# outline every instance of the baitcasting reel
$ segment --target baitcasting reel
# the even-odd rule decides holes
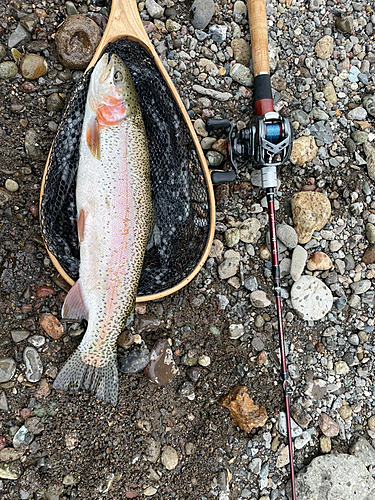
[[[263,167],[276,167],[282,165],[289,159],[292,148],[292,130],[288,118],[277,113],[273,111],[265,113],[263,116],[255,116],[252,121],[249,127],[237,132],[233,132],[233,125],[231,121],[227,119],[215,120],[217,119],[207,119],[207,131],[225,129],[228,134],[228,150],[234,171],[212,171],[211,176],[213,184],[218,184],[224,182],[233,182],[238,176],[238,167],[236,158],[241,157],[254,162],[256,166]]]

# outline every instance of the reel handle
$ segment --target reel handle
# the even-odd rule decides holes
[[[227,129],[231,127],[231,121],[228,119],[216,119],[208,118],[206,124],[206,128],[208,132],[221,129]]]
[[[213,184],[230,183],[235,181],[237,177],[236,172],[232,170],[228,171],[212,171],[211,174],[211,179]]]

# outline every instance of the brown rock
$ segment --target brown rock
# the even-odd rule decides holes
[[[250,62],[251,52],[249,44],[243,39],[241,38],[237,38],[232,40],[231,45],[236,62],[237,62],[246,66],[248,66]]]
[[[375,246],[369,246],[366,250],[362,258],[362,260],[366,265],[373,264],[375,261]]]
[[[331,268],[333,264],[329,256],[323,252],[318,251],[314,253],[307,263],[307,269],[311,271],[320,270],[327,270]]]
[[[323,413],[319,415],[318,422],[320,428],[322,432],[325,436],[332,437],[337,436],[339,433],[339,425],[330,417],[327,414]]]
[[[0,452],[0,461],[7,462],[11,462],[19,459],[25,452],[25,450],[16,450],[13,448],[8,447],[10,448],[3,448]]]
[[[49,297],[55,295],[55,292],[53,288],[48,286],[41,286],[37,291],[36,293],[38,297],[43,298]]]
[[[312,235],[314,231],[318,231],[324,227],[330,219],[331,213],[331,206],[329,200],[324,194],[317,192],[300,192],[293,195],[291,204],[294,226],[298,236],[298,240],[300,244],[304,244],[311,240]]]
[[[59,60],[66,68],[73,69],[85,69],[91,60],[100,41],[101,35],[99,26],[94,21],[83,15],[73,15],[67,18],[56,34],[55,41]]]
[[[292,163],[298,166],[303,166],[305,163],[310,162],[317,156],[318,148],[315,142],[314,137],[310,136],[301,136],[293,141],[293,145],[290,160]]]
[[[155,317],[144,315],[138,319],[138,333],[141,334],[145,332],[153,331],[157,330],[161,323],[159,319]]]
[[[318,58],[324,59],[328,59],[332,54],[333,50],[333,39],[331,36],[327,35],[322,37],[322,38],[318,40],[315,46],[315,52]]]
[[[230,413],[230,417],[233,421],[233,425],[238,427],[248,433],[254,428],[264,426],[268,418],[265,407],[260,408],[256,405],[254,405],[253,400],[249,397],[246,386],[235,386],[230,392],[219,400],[219,404],[229,409]]]
[[[49,385],[46,379],[44,378],[43,377],[40,381],[38,390],[36,391],[34,395],[36,399],[42,399],[46,398],[50,394],[51,390]]]
[[[175,363],[169,341],[166,339],[160,339],[156,344],[151,352],[150,361],[144,371],[147,378],[152,382],[160,386],[164,386],[170,382],[178,372],[178,369]]]
[[[47,73],[48,67],[46,61],[41,56],[34,54],[28,54],[21,60],[20,67],[23,77],[29,80],[33,80],[37,79],[42,76],[43,76]]]
[[[216,151],[221,153],[222,155],[227,156],[228,152],[228,146],[227,139],[218,139],[212,146],[212,150]]]
[[[56,317],[50,313],[43,313],[39,319],[39,323],[47,334],[56,340],[62,336],[63,332],[63,327]]]
[[[125,349],[128,349],[134,342],[134,336],[130,331],[126,330],[127,331],[122,332],[118,338],[117,342],[119,346]]]

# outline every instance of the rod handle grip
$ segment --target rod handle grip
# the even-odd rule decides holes
[[[254,76],[264,73],[270,74],[269,63],[268,36],[267,29],[267,23],[266,4],[265,0],[247,0],[249,24],[251,42],[253,69]]]

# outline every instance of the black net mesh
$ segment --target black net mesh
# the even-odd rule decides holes
[[[106,52],[119,55],[130,71],[137,93],[146,129],[150,160],[151,180],[155,219],[154,229],[148,245],[138,291],[138,296],[145,296],[165,291],[180,283],[195,269],[207,244],[210,223],[209,196],[202,167],[188,128],[181,112],[153,59],[139,43],[123,39],[108,45]],[[47,248],[57,259],[64,271],[74,280],[78,279],[79,265],[79,251],[76,225],[77,219],[75,199],[76,176],[79,160],[79,146],[91,71],[85,74],[74,90],[61,120],[46,169],[44,191],[41,202],[41,227]]]

